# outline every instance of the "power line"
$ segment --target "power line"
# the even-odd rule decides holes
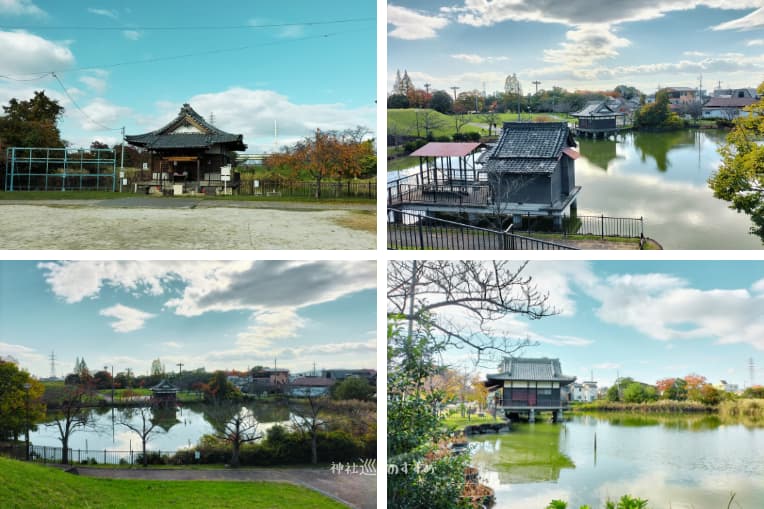
[[[128,25],[116,27],[98,26],[75,26],[77,25],[63,26],[25,25],[0,25],[0,29],[15,30],[73,30],[112,31],[134,30],[151,31],[177,31],[192,30],[196,31],[205,30],[233,30],[254,29],[281,28],[299,26],[319,26],[370,21],[376,21],[376,17],[364,17],[360,18],[351,18],[323,21],[311,21],[287,23],[278,23],[251,25],[187,25],[181,26],[175,25],[169,26],[132,26]]]
[[[106,130],[113,131],[117,131],[123,128],[112,128],[105,125],[99,122],[94,119],[83,110],[71,95],[63,83],[54,71],[50,73],[51,77],[52,75],[61,87],[64,93],[69,99],[76,108],[82,115],[93,123],[101,127]]]
[[[242,51],[246,50],[304,41],[327,38],[350,33],[360,32],[366,30],[348,30],[339,32],[327,33],[286,40],[274,41],[264,43],[217,49],[174,55],[137,60],[132,60],[108,64],[85,66],[68,69],[61,69],[41,72],[29,73],[22,73],[14,76],[37,76],[28,80],[31,81],[41,79],[50,74],[55,73],[61,74],[71,72],[90,70],[106,69],[130,65],[160,62],[166,61],[183,59],[192,57]],[[5,75],[0,77],[21,81],[23,81],[10,76]]]

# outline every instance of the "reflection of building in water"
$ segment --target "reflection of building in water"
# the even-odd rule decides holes
[[[679,130],[655,133],[646,132],[634,133],[632,138],[634,145],[641,153],[642,162],[649,156],[654,159],[659,170],[663,172],[667,171],[670,165],[668,155],[669,151],[676,148],[694,146],[697,142],[694,130],[681,129]]]
[[[477,439],[471,442],[473,463],[482,471],[496,473],[500,484],[516,484],[557,481],[563,469],[575,468],[573,461],[563,452],[565,436],[564,428],[545,424],[525,425],[509,433],[493,439]]]
[[[618,158],[617,153],[617,142],[612,139],[597,140],[585,138],[580,138],[578,141],[581,155],[593,165],[603,170],[607,171],[611,162]]]
[[[506,357],[499,365],[500,372],[496,374],[488,374],[485,384],[494,394],[494,403],[497,409],[503,412],[508,419],[515,420],[522,416],[526,416],[530,422],[534,422],[537,413],[541,411],[551,411],[555,420],[561,420],[564,408],[568,407],[568,386],[577,379],[562,373],[559,359],[541,358],[518,358]]]

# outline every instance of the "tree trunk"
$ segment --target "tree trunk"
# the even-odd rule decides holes
[[[317,462],[317,430],[312,431],[311,444],[311,463],[315,465]]]
[[[62,464],[66,465],[69,463],[68,452],[68,436],[61,440],[62,444],[62,453],[61,460]]]
[[[237,439],[232,442],[232,448],[231,467],[235,468],[240,466],[240,443]]]
[[[143,466],[147,468],[148,462],[148,461],[146,449],[146,442],[145,437],[143,440],[142,438],[142,442],[143,462]]]
[[[319,176],[316,180],[317,184],[316,193],[316,198],[319,199],[321,198],[321,182],[322,178],[320,177]]]

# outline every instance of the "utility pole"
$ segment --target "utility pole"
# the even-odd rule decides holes
[[[49,357],[51,363],[50,372],[50,376],[51,380],[56,378],[55,363],[56,357],[55,358],[55,353],[56,352],[52,351]]]
[[[461,88],[457,86],[453,86],[455,87],[449,87],[453,90],[454,96],[454,101],[458,100],[457,99],[457,96],[456,91]]]
[[[176,364],[179,368],[179,378],[182,374],[182,368],[184,365],[184,363],[180,362]]]
[[[26,396],[25,400],[26,412],[26,431],[25,435],[26,439],[25,456],[26,461],[29,461],[30,457],[29,453],[30,445],[30,439],[29,435],[30,433],[29,410],[29,391],[31,388],[31,383],[28,382],[23,384]]]
[[[425,83],[424,86],[427,94],[429,94],[429,90],[431,85],[430,83]]]
[[[750,357],[749,360],[749,371],[750,383],[750,387],[753,387],[755,382],[754,379],[754,374],[755,370],[754,361],[752,357]]]
[[[540,81],[536,80],[531,83],[535,85],[535,92],[537,95],[538,91],[538,87],[541,83]]]
[[[125,129],[124,125],[121,129],[122,139],[121,147],[120,175],[120,192],[122,192],[122,186],[124,171],[124,161],[125,139]]]

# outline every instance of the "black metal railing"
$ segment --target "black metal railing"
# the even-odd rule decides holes
[[[108,465],[141,464],[143,460],[143,454],[141,450],[131,450],[125,451],[105,449],[101,450],[68,448],[67,463],[72,465],[81,464],[104,464]],[[63,447],[30,445],[29,452],[29,461],[43,463],[61,464],[63,460]],[[26,460],[26,451],[24,443],[16,445],[10,445],[0,446],[0,455],[19,460]],[[177,451],[147,450],[147,463],[158,463],[160,458],[173,458],[174,464],[182,460],[184,455],[176,455]]]
[[[575,248],[551,242],[531,238],[504,231],[491,230],[446,220],[434,218],[394,209],[388,209],[387,242],[388,249],[395,250],[417,249],[430,250],[569,250]]]

